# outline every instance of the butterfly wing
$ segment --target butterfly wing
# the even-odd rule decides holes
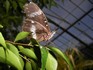
[[[48,22],[45,15],[44,14],[41,10],[35,3],[31,2],[27,4],[25,4],[24,9],[24,13],[26,14],[26,18],[24,20],[22,30],[25,31],[31,32],[31,36],[29,37],[32,37],[40,41],[46,40],[51,39],[49,38],[53,35],[52,34],[50,30],[50,26],[49,28]]]
[[[47,31],[48,32],[46,33],[51,32],[50,29],[49,24],[48,26],[48,21],[47,21],[46,17],[42,11],[35,3],[31,2],[29,4],[25,4],[24,9],[25,14],[26,12],[26,17],[31,19],[31,20],[39,22],[40,24],[44,26],[44,27]]]
[[[34,38],[38,40],[39,41],[47,40],[48,39],[48,35],[46,31],[47,31],[44,27],[44,26],[39,23],[39,22],[31,20],[32,19],[25,19],[23,23],[22,30],[23,31],[31,32],[30,36],[28,37],[30,38]]]

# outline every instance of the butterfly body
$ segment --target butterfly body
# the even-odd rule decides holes
[[[50,28],[48,24],[48,22],[45,15],[44,14],[41,10],[35,3],[31,2],[29,3],[24,5],[24,12],[26,15],[26,17],[23,22],[22,31],[24,31],[31,32],[31,36],[30,34],[29,38],[34,38],[38,40],[39,41],[45,41],[50,39],[50,38],[53,34],[50,30]]]

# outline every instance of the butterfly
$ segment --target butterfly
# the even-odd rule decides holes
[[[30,3],[26,3],[24,6],[25,19],[23,21],[22,31],[30,32],[31,33],[29,37],[29,38],[33,38],[41,42],[42,41],[46,41],[50,39],[54,36],[55,32],[54,30],[52,33],[48,24],[48,21],[45,15],[42,11],[35,3],[31,2]]]

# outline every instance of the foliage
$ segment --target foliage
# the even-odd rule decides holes
[[[6,67],[7,65],[7,69],[11,69],[12,70],[12,69],[23,70],[30,70],[28,69],[33,70],[41,70],[39,69],[46,70],[44,69],[49,70],[57,70],[58,62],[57,63],[57,58],[55,54],[57,54],[66,61],[69,66],[70,70],[74,70],[73,69],[72,65],[66,55],[58,49],[54,47],[48,47],[50,48],[42,46],[34,39],[32,39],[31,38],[30,43],[25,44],[21,43],[19,43],[16,41],[21,40],[27,36],[27,32],[20,32],[16,37],[14,41],[15,42],[7,41],[5,40],[1,32],[0,38],[2,38],[2,40],[0,40],[0,46],[1,44],[0,49],[0,53],[1,51],[0,56],[0,62],[3,64],[7,64]],[[3,69],[3,67],[1,64],[1,70]],[[20,40],[20,34],[22,37]],[[28,34],[29,36],[29,33]]]
[[[28,1],[26,0],[1,0],[0,3],[0,28],[2,24],[3,28],[1,29],[0,30],[3,34],[6,39],[10,39],[10,40],[14,39],[14,38],[19,31],[19,28],[22,22],[23,16],[23,12],[22,14],[23,5]]]
[[[30,34],[26,32],[20,32],[16,37],[14,41],[15,42],[5,40],[1,32],[0,34],[0,38],[3,40],[0,40],[0,67],[1,69],[0,70],[3,70],[5,67],[5,65],[8,70],[41,70],[39,69],[46,70],[44,69],[49,70],[82,70],[90,68],[93,68],[93,60],[88,60],[84,59],[83,55],[75,48],[71,49],[68,49],[65,53],[61,51],[57,48],[50,46],[41,46],[36,40],[32,38],[29,42],[29,43],[24,44],[24,43],[19,42],[20,40],[24,40],[24,38],[25,38]],[[20,34],[23,37],[21,38],[20,39]]]

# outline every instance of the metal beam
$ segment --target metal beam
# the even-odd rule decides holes
[[[56,37],[51,41],[53,41],[59,37],[59,36],[65,32],[67,33],[74,38],[83,44],[83,45],[88,46],[88,45],[78,38],[68,31],[72,26],[73,26],[79,21],[83,18],[93,10],[93,8],[91,9],[82,16],[71,25],[66,29],[65,29],[57,24],[53,21],[49,19],[48,20],[52,22],[54,22],[52,23],[64,31],[61,33]]]

